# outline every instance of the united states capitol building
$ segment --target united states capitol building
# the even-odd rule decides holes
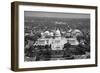
[[[69,42],[71,45],[78,45],[79,43],[77,39],[76,36],[78,36],[78,35],[82,35],[82,32],[79,30],[78,29],[75,29],[75,30],[70,29],[67,33],[66,32],[61,32],[59,29],[57,29],[51,32],[50,31],[41,32],[41,38],[39,38],[35,43],[34,45],[37,45],[38,46],[38,45],[51,45],[51,48],[52,50],[62,50],[64,46],[65,43]],[[65,34],[65,36],[63,34]],[[66,36],[66,37],[65,37]]]

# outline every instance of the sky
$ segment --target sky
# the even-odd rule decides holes
[[[27,17],[46,17],[59,18],[73,18],[78,19],[76,18],[81,18],[85,19],[86,18],[90,18],[90,14],[86,14],[78,13],[62,13],[58,12],[60,13],[56,12],[45,12],[31,11],[24,11],[24,16]]]

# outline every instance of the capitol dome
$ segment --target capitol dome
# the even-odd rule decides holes
[[[58,28],[56,31],[56,36],[61,36],[60,30]]]

